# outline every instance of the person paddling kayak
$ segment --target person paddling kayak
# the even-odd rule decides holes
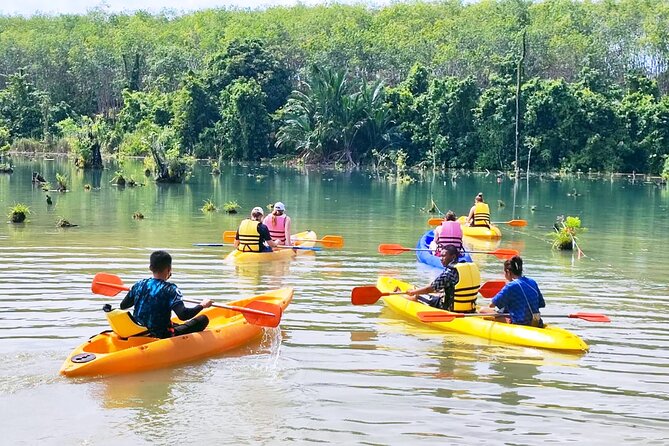
[[[488,204],[484,202],[483,194],[484,193],[480,192],[476,195],[474,204],[471,208],[467,218],[467,226],[481,226],[490,227],[490,210]]]
[[[120,304],[120,309],[127,309],[134,306],[133,317],[138,324],[148,329],[150,335],[159,338],[166,338],[201,331],[207,327],[209,320],[206,315],[198,315],[202,309],[210,307],[213,301],[205,298],[200,304],[190,308],[186,307],[182,299],[182,292],[175,284],[167,281],[172,276],[172,257],[168,252],[159,250],[152,253],[150,257],[150,269],[153,274],[152,278],[141,280],[133,285]],[[185,324],[175,324],[171,322],[171,316],[172,310]]]
[[[527,325],[543,328],[544,325],[540,315],[539,309],[545,307],[545,302],[542,294],[537,284],[533,279],[523,276],[523,262],[520,256],[515,256],[504,262],[504,273],[508,283],[494,296],[490,305],[491,308],[500,308],[502,313],[508,313],[512,324]],[[489,312],[490,310],[482,312]]]
[[[480,285],[480,273],[475,263],[458,263],[460,252],[456,246],[449,244],[441,248],[441,260],[444,270],[431,284],[421,288],[407,291],[407,299],[420,302],[444,310],[465,313],[470,313],[476,311],[476,298]],[[443,294],[422,296],[421,294],[430,293],[443,290]]]
[[[268,227],[272,239],[280,245],[291,246],[291,220],[289,216],[285,214],[285,205],[281,202],[276,202],[273,207],[273,212],[263,219],[263,224]]]
[[[275,247],[279,244],[272,239],[269,229],[266,225],[261,222],[264,215],[264,210],[260,207],[253,207],[250,218],[244,219],[241,223],[235,237],[234,245],[237,250],[244,252],[271,252],[273,247]]]

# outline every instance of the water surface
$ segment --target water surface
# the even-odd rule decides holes
[[[115,167],[99,172],[79,172],[63,160],[22,159],[12,175],[0,174],[0,211],[6,215],[12,203],[28,203],[32,212],[26,224],[0,224],[0,410],[5,444],[164,444],[185,441],[209,444],[305,444],[315,442],[340,444],[535,444],[542,442],[668,444],[669,399],[667,313],[667,246],[669,194],[666,188],[625,178],[535,179],[517,184],[493,175],[429,175],[410,185],[395,185],[368,172],[304,171],[264,166],[227,166],[220,177],[211,176],[205,166],[198,166],[188,184],[158,185],[143,176],[139,162],[124,168],[145,186],[120,188],[109,184]],[[580,335],[592,348],[586,355],[571,355],[491,343],[470,336],[446,334],[402,320],[380,304],[356,308],[349,303],[351,287],[375,283],[379,275],[392,275],[423,286],[439,272],[416,262],[411,252],[389,257],[377,254],[378,243],[398,243],[411,248],[427,227],[428,214],[421,211],[434,199],[440,209],[466,213],[477,191],[484,191],[496,222],[522,218],[530,223],[524,228],[504,227],[501,243],[477,243],[475,249],[515,248],[523,253],[527,274],[539,281],[549,306],[544,313],[561,315],[584,310],[609,314],[612,324],[597,324],[575,319],[549,320]],[[121,300],[92,295],[89,282],[97,271],[119,274],[127,284],[148,275],[148,255],[161,247],[174,256],[174,280],[189,298],[213,298],[223,302],[284,286],[295,287],[295,298],[278,329],[268,331],[262,340],[225,355],[177,368],[127,376],[90,379],[67,379],[58,375],[59,367],[73,348],[105,327],[102,304]],[[296,232],[310,228],[320,235],[343,235],[346,248],[299,256],[295,261],[242,267],[222,263],[229,248],[197,248],[192,243],[220,243],[222,230],[233,230],[251,207],[284,201]],[[547,236],[557,215],[577,215],[588,229],[579,242],[586,257],[552,251]],[[44,191],[31,186],[31,171],[39,171],[54,184],[56,171],[69,176],[70,192],[49,192],[54,205],[47,205]],[[241,205],[242,215],[204,214],[199,209],[208,198],[219,206],[234,199]],[[493,256],[476,256],[484,279],[501,279],[501,262]],[[80,226],[66,229],[55,227],[60,217]],[[133,220],[133,212],[143,212],[145,220]]]

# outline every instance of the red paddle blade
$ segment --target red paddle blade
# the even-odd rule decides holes
[[[112,274],[104,273],[97,273],[94,277],[91,288],[93,293],[108,296],[115,296],[121,291],[126,291],[130,289],[124,285],[120,277]]]
[[[506,284],[506,282],[501,280],[497,281],[489,281],[485,283],[480,287],[479,292],[484,298],[491,298],[495,296]]]
[[[377,302],[384,294],[375,286],[362,286],[353,288],[351,294],[351,301],[353,305],[358,305],[373,304]]]
[[[243,311],[243,309],[237,310],[240,311],[248,322],[252,324],[267,327],[277,327],[280,323],[282,315],[282,308],[278,305],[269,302],[259,301],[251,301],[245,308],[261,311],[273,314],[269,315],[258,314],[253,312]]]
[[[429,323],[432,322],[449,322],[455,319],[464,317],[465,314],[440,312],[436,311],[429,312],[418,312],[417,315],[420,321]]]
[[[526,220],[519,219],[517,220],[512,220],[507,223],[511,226],[520,227],[528,226],[526,225],[528,224]]]
[[[222,237],[224,242],[227,243],[234,243],[234,242],[236,235],[236,231],[224,231]]]
[[[570,318],[577,318],[588,321],[593,322],[611,322],[610,318],[603,314],[593,313],[574,313],[567,316]]]
[[[443,218],[439,218],[433,217],[428,220],[428,225],[433,226],[437,226],[442,224],[443,220]]]
[[[406,248],[398,244],[380,244],[378,247],[378,252],[382,254],[389,255],[397,255],[410,250],[409,248]]]

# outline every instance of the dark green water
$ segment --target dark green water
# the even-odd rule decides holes
[[[0,224],[0,412],[7,444],[164,444],[187,440],[208,444],[273,444],[323,442],[335,444],[470,444],[533,444],[551,442],[666,444],[669,440],[666,417],[669,408],[667,286],[669,193],[666,188],[627,179],[572,179],[498,183],[495,175],[425,178],[407,186],[380,181],[369,172],[301,171],[261,166],[227,166],[217,178],[200,165],[187,185],[157,185],[144,177],[139,163],[124,167],[146,186],[122,189],[109,184],[114,171],[78,172],[63,160],[21,160],[12,175],[0,174],[0,211],[6,216],[12,203],[23,202],[32,209],[27,224]],[[592,350],[584,355],[568,355],[527,348],[491,344],[473,337],[447,334],[403,321],[380,304],[356,308],[349,303],[351,287],[374,283],[379,275],[391,275],[425,285],[438,272],[416,262],[414,255],[382,256],[376,252],[379,243],[398,243],[411,248],[426,229],[429,215],[421,212],[432,196],[440,209],[466,213],[476,192],[484,191],[495,221],[527,219],[525,228],[504,227],[501,244],[478,243],[479,249],[512,248],[522,251],[528,275],[538,280],[548,303],[547,313],[602,312],[613,318],[609,325],[562,318],[555,322],[584,338]],[[100,307],[109,300],[90,294],[90,281],[97,271],[113,272],[129,283],[148,274],[148,255],[156,248],[168,249],[174,256],[174,280],[189,297],[228,300],[283,286],[295,287],[295,299],[283,317],[280,329],[269,331],[262,341],[230,354],[178,368],[137,375],[89,380],[70,380],[56,374],[73,347],[106,327]],[[244,268],[222,263],[228,248],[196,248],[193,243],[220,243],[223,230],[233,230],[249,209],[280,200],[286,204],[295,232],[311,228],[319,235],[342,235],[347,243],[342,250],[326,250],[291,261]],[[586,257],[552,251],[547,236],[557,215],[578,215],[588,230],[579,240]],[[44,192],[31,186],[31,171],[39,171],[54,185],[56,171],[68,175],[70,193],[49,192],[54,204],[48,207]],[[242,206],[241,215],[204,214],[199,210],[208,198],[219,206],[234,199]],[[494,256],[477,257],[484,279],[501,279],[501,263]],[[66,229],[55,227],[60,217],[80,226]],[[145,220],[133,220],[133,212],[143,212]]]

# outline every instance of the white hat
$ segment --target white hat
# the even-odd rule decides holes
[[[251,212],[253,214],[259,214],[264,215],[264,212],[262,208],[260,207],[254,207]]]
[[[274,210],[285,211],[285,205],[281,202],[276,202],[273,208]]]

